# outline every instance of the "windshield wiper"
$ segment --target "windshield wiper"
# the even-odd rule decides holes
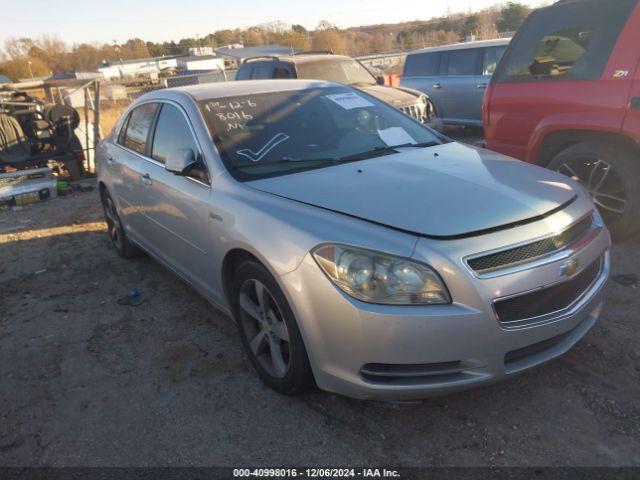
[[[330,165],[334,165],[372,158],[397,153],[397,149],[402,148],[424,148],[439,145],[441,142],[433,141],[418,143],[409,143],[398,145],[382,147],[375,147],[374,149],[342,157],[338,158],[302,159],[283,158],[276,161],[265,163],[258,162],[249,164],[232,166],[235,169],[252,169],[258,167],[268,167],[274,165],[301,165],[301,169],[321,167]]]
[[[435,141],[426,141],[428,142],[414,143],[407,143],[390,147],[388,148],[395,148],[393,149],[404,148],[426,148],[439,145],[441,144],[441,142]]]
[[[295,164],[310,167],[323,166],[342,163],[341,159],[332,158],[310,159],[295,159],[285,158],[273,162],[261,163],[258,162],[250,164],[233,166],[234,169],[251,169],[257,167],[268,167],[274,165],[280,165],[284,164],[293,165]]]
[[[415,143],[409,143],[384,147],[375,147],[374,149],[342,157],[339,160],[344,162],[362,160],[397,153],[397,149],[402,148],[425,148],[442,144],[441,142],[435,141],[427,141],[429,142]]]

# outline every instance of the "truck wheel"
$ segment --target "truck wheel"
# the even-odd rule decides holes
[[[572,146],[558,153],[549,163],[548,168],[577,179],[586,187],[615,240],[626,238],[640,230],[640,158],[629,149],[600,142],[584,142]]]
[[[230,290],[232,310],[239,329],[243,346],[252,364],[263,381],[272,388],[281,393],[291,395],[306,391],[315,385],[305,346],[292,311],[283,293],[269,272],[260,264],[253,260],[248,260],[240,265],[236,271]]]

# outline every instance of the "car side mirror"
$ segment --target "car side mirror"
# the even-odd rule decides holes
[[[165,163],[165,169],[177,175],[184,175],[196,162],[196,157],[194,151],[188,148],[174,150],[170,153]]]
[[[379,85],[383,86],[385,85],[385,81],[384,76],[380,75],[378,76],[376,76],[376,83]]]

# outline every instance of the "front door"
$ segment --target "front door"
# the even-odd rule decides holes
[[[211,190],[208,173],[197,141],[194,135],[186,113],[177,105],[170,103],[162,103],[152,140],[148,159],[144,168],[143,176],[146,180],[142,189],[143,203],[142,212],[146,220],[147,228],[151,232],[149,248],[173,269],[207,294],[211,294],[211,287],[214,283],[214,272],[210,250],[212,243],[209,239],[209,211],[208,204]],[[191,148],[199,162],[183,175],[178,175],[165,169],[164,165],[167,159],[175,150]]]

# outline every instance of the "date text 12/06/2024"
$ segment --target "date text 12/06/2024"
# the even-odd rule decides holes
[[[305,478],[402,478],[398,470],[382,468],[263,468],[241,468],[232,470],[234,478]]]

